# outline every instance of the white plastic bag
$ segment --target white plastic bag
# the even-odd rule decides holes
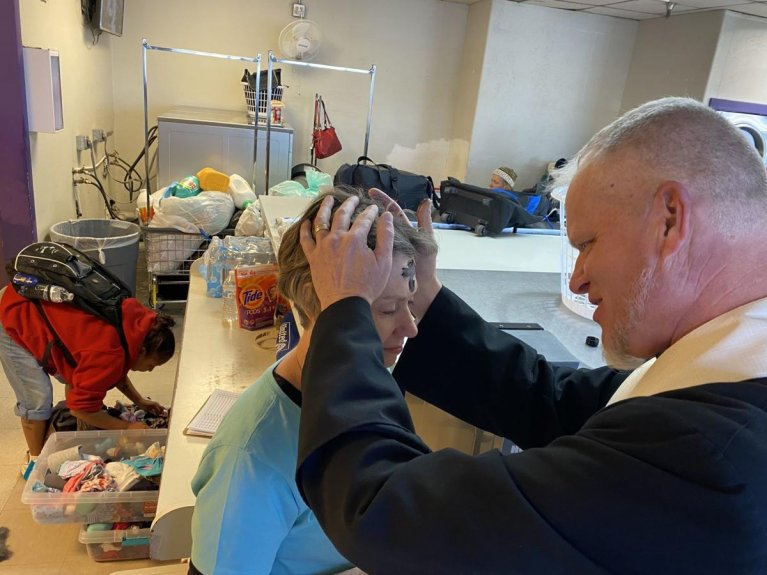
[[[291,180],[285,180],[287,181],[280,182],[269,188],[269,195],[275,196],[292,197],[309,197],[315,195],[310,192],[299,182]]]
[[[146,189],[142,189],[137,197],[136,206],[136,213],[142,223],[147,224],[149,219],[150,219],[157,209],[161,200],[167,189],[167,186],[151,194],[150,201],[151,199],[149,215],[147,219],[147,194]]]
[[[250,203],[245,209],[241,215],[235,229],[235,236],[264,236],[265,228],[265,223],[260,209],[257,203]]]
[[[234,211],[233,199],[226,193],[214,192],[202,192],[195,196],[186,198],[170,197],[160,199],[154,210],[154,215],[149,225],[150,228],[172,228],[184,233],[151,233],[151,241],[147,244],[148,270],[154,273],[175,271],[196,252],[205,239],[203,234],[214,235],[226,228]],[[162,190],[156,193],[161,197]],[[156,194],[152,194],[153,202]]]
[[[232,197],[226,193],[211,191],[204,191],[195,196],[184,198],[173,197],[163,198],[155,210],[155,217],[150,225],[157,227],[172,227],[190,233],[201,230],[210,235],[214,235],[226,228],[230,221],[234,212],[234,203]],[[154,224],[159,215],[161,224]]]
[[[237,174],[232,174],[230,177],[229,187],[227,191],[232,198],[236,209],[244,209],[245,202],[248,201],[254,202],[258,198],[246,180],[241,176]]]

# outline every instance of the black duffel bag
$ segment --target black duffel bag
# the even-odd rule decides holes
[[[387,164],[376,164],[369,158],[365,156],[360,156],[356,165],[342,164],[338,169],[334,177],[334,184],[347,184],[367,190],[371,188],[377,188],[385,192],[391,197],[404,209],[409,209],[415,211],[423,199],[430,198],[436,205],[436,198],[434,194],[434,186],[431,177],[420,175],[397,169]],[[365,165],[361,162],[371,162]]]

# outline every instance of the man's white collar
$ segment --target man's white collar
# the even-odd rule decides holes
[[[758,377],[767,377],[767,298],[763,298],[730,311],[700,326],[673,344],[658,357],[645,362],[628,377],[611,398],[607,405],[629,398],[655,395],[659,393],[715,382],[735,382]]]

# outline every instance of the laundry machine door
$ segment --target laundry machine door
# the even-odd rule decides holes
[[[767,130],[767,120],[763,119],[763,125],[760,127],[758,121],[746,120],[741,120],[734,121],[734,125],[739,129],[746,140],[756,149],[763,161],[767,160],[766,150]]]
[[[767,105],[711,98],[709,104],[738,128],[744,137],[757,151],[763,162],[767,167]]]

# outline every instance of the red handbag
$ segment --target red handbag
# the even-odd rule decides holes
[[[326,111],[324,102],[320,96],[315,99],[314,128],[312,138],[314,154],[317,159],[321,159],[329,157],[337,153],[342,149],[342,145],[339,139]]]

